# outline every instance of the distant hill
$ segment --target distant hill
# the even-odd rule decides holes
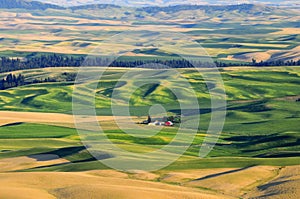
[[[23,9],[30,10],[63,9],[76,11],[77,10],[100,10],[97,14],[94,13],[90,15],[86,11],[85,16],[92,18],[98,17],[103,18],[108,18],[113,15],[115,19],[130,20],[137,20],[144,19],[153,20],[154,18],[158,20],[165,20],[170,18],[177,19],[195,19],[204,15],[208,17],[238,17],[250,15],[254,17],[264,15],[276,15],[283,16],[287,14],[294,14],[289,12],[292,10],[283,10],[281,6],[270,6],[262,4],[249,4],[227,5],[186,5],[159,6],[137,7],[125,7],[120,5],[106,4],[95,4],[65,7],[36,1],[24,0],[0,0],[0,9]],[[81,15],[82,13],[78,12],[77,14]],[[105,9],[105,12],[100,11]]]
[[[64,8],[57,5],[50,4],[46,3],[42,3],[37,1],[16,0],[0,0],[0,8],[5,9],[14,9],[18,8],[21,9],[25,9],[36,10],[34,9],[45,10],[50,8],[53,9],[64,9]]]
[[[227,5],[232,4],[247,3],[251,4],[256,3],[268,4],[285,5],[292,5],[294,6],[298,4],[299,6],[299,0],[291,0],[287,1],[277,0],[263,0],[257,1],[253,0],[241,1],[234,1],[214,0],[37,0],[46,3],[50,3],[62,6],[69,7],[81,5],[94,4],[112,4],[120,6],[133,6],[137,7],[160,6],[171,6],[183,4],[198,5]]]
[[[275,7],[270,7],[265,5],[243,4],[237,5],[176,5],[164,7],[154,6],[132,8],[136,12],[140,12],[147,13],[151,15],[163,12],[167,14],[172,14],[183,11],[204,10],[208,14],[212,14],[219,11],[224,12],[232,12],[234,11],[240,13],[258,14],[264,12],[272,12]],[[23,0],[0,0],[0,8],[5,9],[15,9],[17,8],[22,9],[35,10],[58,9],[67,9],[64,7],[47,3],[42,3],[37,1]],[[122,6],[110,4],[91,4],[89,5],[85,5],[73,6],[67,7],[73,10],[87,10],[94,9],[92,10],[103,9],[113,9],[118,12],[118,9],[120,9],[120,13],[122,13]]]
[[[235,17],[240,14],[245,15],[259,16],[263,14],[276,14],[279,12],[285,13],[279,7],[260,4],[250,4],[228,5],[178,5],[163,7],[156,6],[142,7],[129,8],[110,4],[95,4],[90,5],[86,5],[69,7],[69,9],[76,10],[99,10],[104,9],[109,10],[114,13],[119,13],[119,16],[124,15],[130,15],[130,13],[138,13],[134,16],[147,17],[154,17],[161,20],[160,14],[163,13],[169,17],[180,18],[180,16],[185,14],[187,15],[194,11],[204,11],[205,15],[211,17],[216,16],[221,17],[219,16],[225,15],[229,16],[230,15]],[[194,17],[197,17],[199,13],[194,15]]]
[[[238,5],[180,5],[164,7],[156,7],[158,6],[153,7],[149,7],[137,8],[137,11],[143,11],[145,12],[154,14],[160,12],[164,12],[168,14],[169,14],[182,11],[195,10],[205,10],[206,13],[214,12],[219,11],[225,11],[229,12],[234,11],[246,13],[253,13],[257,12],[259,13],[263,11],[267,11],[271,12],[274,8],[264,5],[244,4],[240,4]]]
[[[121,6],[114,5],[110,4],[89,4],[91,5],[86,5],[76,6],[68,7],[73,10],[89,9],[102,9],[117,8],[121,8]]]

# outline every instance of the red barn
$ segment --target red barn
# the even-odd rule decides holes
[[[166,123],[165,121],[165,126],[173,126],[174,125],[171,121],[167,121]]]

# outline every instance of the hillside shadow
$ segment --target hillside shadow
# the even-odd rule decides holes
[[[40,156],[38,155],[44,155],[51,154],[56,155],[61,158],[65,158],[64,157],[72,155],[80,152],[81,151],[86,149],[86,147],[82,146],[77,146],[75,147],[69,147],[58,149],[44,153],[36,154],[32,155],[32,157],[36,157],[38,158],[34,158],[38,161],[40,161],[38,157]]]
[[[78,153],[84,150],[86,150],[86,147],[84,146],[78,146],[74,147],[68,147],[55,150],[51,151],[46,152],[48,153],[44,153],[34,154],[30,156],[38,161],[44,161],[43,155],[55,155],[59,157],[60,158],[64,158]],[[106,153],[98,154],[97,157],[92,156],[87,150],[89,157],[89,158],[82,160],[78,160],[70,161],[74,163],[82,162],[98,160],[106,159],[114,157],[110,154]]]
[[[16,123],[12,123],[1,125],[0,128],[3,127],[17,126],[20,125],[25,124],[22,122],[14,122]]]
[[[274,187],[275,186],[281,186],[279,185],[284,184],[291,181],[287,180],[283,180],[285,181],[274,182],[268,183],[264,185],[258,186],[258,188],[257,186],[258,190],[262,191],[266,191],[270,188]],[[280,192],[281,191],[274,189],[276,190],[272,189],[271,192],[272,193],[267,193],[258,197],[263,198],[267,198],[278,195]]]
[[[215,174],[208,175],[203,177],[199,178],[196,179],[191,181],[192,182],[194,182],[208,179],[221,176],[224,175],[225,175],[229,174],[234,173],[245,170],[254,166],[256,165],[252,165],[250,166],[249,166],[233,170],[219,173]]]
[[[87,149],[83,146],[79,146],[77,147],[69,147],[56,150],[47,152],[48,153],[41,153],[28,156],[29,157],[37,160],[38,161],[44,161],[53,160],[58,158],[62,158],[73,155]],[[84,159],[76,160],[69,160],[69,162],[59,163],[50,165],[34,167],[29,169],[42,169],[60,166],[69,165],[80,163],[93,162],[100,160],[102,160],[111,158],[115,157],[113,155],[106,153],[100,154],[96,157],[92,156],[88,151],[88,155],[91,156]],[[54,156],[57,156],[55,159]]]

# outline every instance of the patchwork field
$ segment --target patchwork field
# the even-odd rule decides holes
[[[222,1],[207,1],[208,5],[188,5],[157,7],[129,7],[105,4],[63,7],[33,1],[11,0],[0,2],[0,70],[8,73],[0,73],[0,199],[47,198],[75,199],[90,198],[117,199],[220,199],[262,199],[296,199],[300,194],[300,66],[296,66],[300,59],[300,5],[282,1],[278,6],[266,4],[211,5]],[[143,125],[150,114],[152,121],[177,116],[173,126]],[[150,61],[170,65],[170,69],[160,66],[132,67]],[[201,68],[193,69],[179,57],[195,63],[201,60]],[[115,60],[107,70],[102,66],[111,60]],[[150,2],[165,5],[169,0]],[[219,68],[215,70],[210,66],[214,61]],[[81,4],[95,1],[75,1]],[[147,3],[134,0],[135,4]]]
[[[96,47],[101,49],[101,55],[106,55],[115,52],[123,54],[125,48],[129,57],[149,58],[148,57],[160,58],[168,56],[172,57],[173,49],[180,49],[187,52],[193,56],[199,55],[199,45],[201,45],[213,59],[231,62],[251,62],[254,57],[257,61],[292,60],[299,60],[299,38],[300,30],[298,26],[299,22],[299,9],[291,7],[275,7],[259,5],[242,5],[225,7],[221,9],[217,7],[200,7],[196,8],[185,6],[179,9],[175,7],[165,8],[136,8],[105,6],[94,7],[90,6],[63,10],[49,9],[45,10],[11,9],[1,9],[0,36],[0,54],[15,57],[28,57],[38,54],[56,53],[80,55],[93,54]],[[180,35],[181,39],[171,36],[165,42],[160,42],[159,46],[165,46],[170,43],[174,44],[172,49],[160,49],[147,43],[155,37],[160,38],[166,30]],[[184,37],[188,37],[199,43],[198,45],[190,45],[185,42]],[[114,40],[114,36],[125,31],[123,38]],[[135,36],[137,32],[141,32],[139,36]]]
[[[200,106],[200,114],[201,120],[197,135],[184,155],[172,164],[158,171],[152,172],[137,171],[123,172],[114,171],[95,159],[83,145],[75,127],[72,112],[72,93],[74,86],[72,82],[64,82],[33,84],[0,91],[0,176],[1,194],[6,198],[24,198],[22,193],[28,193],[28,197],[59,198],[81,198],[85,196],[104,198],[134,198],[142,194],[150,198],[270,198],[295,197],[298,193],[299,175],[299,127],[300,107],[297,101],[300,97],[299,83],[300,67],[241,68],[231,67],[219,69],[225,85],[228,104],[225,126],[218,142],[206,158],[198,158],[200,146],[203,141],[211,117],[209,92],[202,76],[191,69],[179,69],[181,78],[168,70],[132,69],[132,73],[159,74],[158,77],[166,77],[176,79],[168,84],[154,85],[145,86],[133,92],[134,100],[130,102],[131,117],[136,123],[145,119],[151,106],[158,103],[163,104],[169,114],[176,114],[179,107],[170,90],[165,88],[178,85],[183,77],[189,81],[196,92]],[[128,70],[112,68],[104,72],[96,91],[96,101],[97,119],[109,139],[122,149],[143,154],[160,148],[171,141],[177,133],[178,127],[161,129],[159,133],[151,137],[135,139],[127,134],[116,125],[110,109],[112,92],[116,88],[122,97],[128,90],[127,84],[131,85],[141,81],[137,78],[129,79],[116,87],[117,82]],[[78,68],[46,68],[14,72],[15,74],[22,73],[26,79],[43,78],[49,76],[59,78],[64,72],[73,73],[77,72]],[[81,85],[83,94],[79,96],[81,100],[88,100],[84,88],[91,88],[92,82]],[[92,74],[103,68],[86,68],[84,75]],[[107,150],[101,158],[115,158]],[[119,119],[125,122],[129,118],[120,115]],[[188,95],[189,91],[183,91],[182,96]],[[85,121],[88,125],[91,119],[87,117]],[[127,106],[120,101],[119,106]],[[202,72],[210,73],[206,68]],[[136,132],[128,127],[128,131]]]

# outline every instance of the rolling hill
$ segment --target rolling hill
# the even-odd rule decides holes
[[[256,3],[258,2],[253,0],[247,1],[236,1],[212,0],[40,0],[38,1],[44,2],[51,3],[68,7],[73,6],[83,5],[90,4],[112,4],[126,6],[169,6],[182,4],[203,5],[217,5],[247,3]],[[294,6],[300,3],[296,0],[285,1],[275,0],[262,0],[258,3],[265,4],[290,5]]]
[[[228,109],[225,126],[217,144],[206,158],[199,158],[199,146],[203,141],[208,124],[211,119],[211,114],[205,111],[209,105],[209,96],[200,75],[189,69],[180,69],[180,76],[185,78],[191,83],[201,102],[201,122],[199,130],[191,145],[183,156],[167,167],[155,172],[138,171],[120,172],[111,170],[104,164],[96,160],[82,144],[79,138],[98,140],[99,133],[89,131],[79,136],[75,126],[73,116],[65,113],[71,113],[72,91],[74,86],[72,82],[58,82],[29,85],[0,91],[0,194],[5,198],[23,198],[24,193],[39,198],[85,198],[86,195],[98,198],[138,198],[142,194],[149,198],[260,198],[267,194],[274,196],[269,198],[295,198],[299,193],[299,150],[300,144],[299,129],[300,107],[297,101],[299,97],[300,67],[237,68],[228,67],[221,70],[228,97]],[[97,89],[96,102],[99,123],[110,140],[122,149],[143,154],[144,157],[151,158],[148,153],[170,143],[177,133],[178,126],[162,128],[156,135],[145,138],[137,138],[126,133],[115,122],[115,116],[109,115],[108,111],[113,87],[126,70],[113,68],[104,72]],[[130,118],[137,122],[143,120],[150,109],[147,105],[160,103],[170,111],[175,113],[175,100],[165,101],[171,98],[170,90],[151,85],[155,87],[142,87],[132,94],[135,100],[130,108],[135,115]],[[63,75],[63,71],[76,74],[77,68],[49,68],[19,71],[15,73],[25,74],[27,79],[40,78],[49,76],[56,77]],[[142,69],[133,69],[138,76],[115,88],[121,96],[130,91],[129,86],[144,79],[139,74]],[[162,77],[174,75],[168,86],[179,88],[180,77],[167,71],[154,71],[145,69],[143,73],[157,74]],[[79,99],[88,102],[88,95],[90,83],[82,84]],[[101,144],[101,159],[116,159],[113,149],[106,151]],[[149,134],[153,127],[144,125],[145,129],[138,129],[138,133]],[[85,76],[94,73],[100,69],[85,67]],[[178,140],[174,148],[180,148],[186,140]],[[84,123],[88,124],[94,119],[86,116]],[[137,129],[128,127],[129,132],[135,133]],[[186,96],[189,92],[183,89],[182,94]],[[124,122],[129,121],[126,115]],[[118,105],[123,106],[121,100]],[[94,149],[92,144],[89,149]],[[189,135],[187,130],[185,137]]]
[[[34,1],[14,0],[9,2],[1,0],[0,5],[1,10],[0,18],[3,22],[0,26],[2,34],[0,38],[0,51],[3,56],[18,56],[23,57],[31,54],[61,52],[65,54],[87,55],[99,45],[108,45],[101,42],[109,37],[128,30],[133,32],[126,35],[131,39],[136,38],[135,32],[144,31],[143,39],[148,42],[160,31],[169,31],[185,35],[201,45],[213,59],[229,62],[250,62],[253,58],[258,61],[299,60],[299,43],[300,39],[299,12],[295,7],[288,7],[251,4],[229,5],[188,5],[161,7],[156,6],[144,7],[124,7],[121,3],[117,5],[103,4],[73,6],[68,8]],[[131,52],[130,57],[148,58],[169,56],[173,53],[161,49],[149,48],[138,41],[128,43],[110,42],[109,48],[104,47],[103,55],[114,51],[122,53],[126,47]],[[183,42],[178,41],[173,45],[189,52],[189,55],[195,56],[200,52],[195,45],[187,45]]]
[[[273,6],[269,4],[292,4],[296,1],[269,0],[268,4],[251,4],[255,1],[243,1],[249,4],[227,5],[231,1],[193,0],[38,0],[0,0],[0,198],[89,198],[134,199],[206,198],[210,199],[225,198],[295,198],[299,195],[300,169],[300,132],[299,128],[300,114],[300,62],[290,62],[300,59],[300,12],[296,6]],[[190,65],[175,59],[180,49],[193,59],[201,58],[203,46],[205,57],[209,57],[218,62],[219,72],[208,68],[182,68]],[[132,160],[138,164],[117,171],[110,169],[109,161]],[[151,115],[152,121],[169,120],[174,116],[174,126],[153,126],[140,123]],[[105,55],[114,53],[123,55],[106,70],[105,63],[111,59]],[[165,69],[147,67],[147,60],[163,63]],[[101,49],[101,59],[84,59],[89,55],[96,55],[95,49]],[[147,160],[149,166],[157,164],[159,169],[149,172],[142,159]],[[261,65],[261,61],[273,61],[274,65]],[[214,127],[222,123],[222,118],[226,119],[220,130]],[[201,150],[212,149],[206,156]],[[175,62],[180,68],[170,69]],[[118,152],[117,147],[130,153]],[[161,157],[152,156],[157,150]],[[103,134],[96,129],[100,124]],[[216,80],[216,74],[220,75],[221,81]],[[101,78],[92,78],[97,74],[101,74]],[[187,37],[179,37],[172,34],[180,34]],[[212,67],[206,61],[203,66]],[[215,107],[213,101],[221,101]],[[167,30],[171,36],[162,34]],[[129,165],[120,161],[118,165]],[[122,110],[129,111],[129,117]],[[164,159],[172,164],[164,164]],[[145,68],[133,68],[138,65]],[[221,102],[226,98],[226,104]],[[83,66],[79,73],[79,66]]]
[[[0,8],[9,9],[14,9],[18,8],[25,9],[34,10],[32,9],[45,10],[50,8],[53,9],[65,9],[61,7],[56,5],[46,3],[42,3],[37,1],[33,1],[17,0],[0,0]]]

